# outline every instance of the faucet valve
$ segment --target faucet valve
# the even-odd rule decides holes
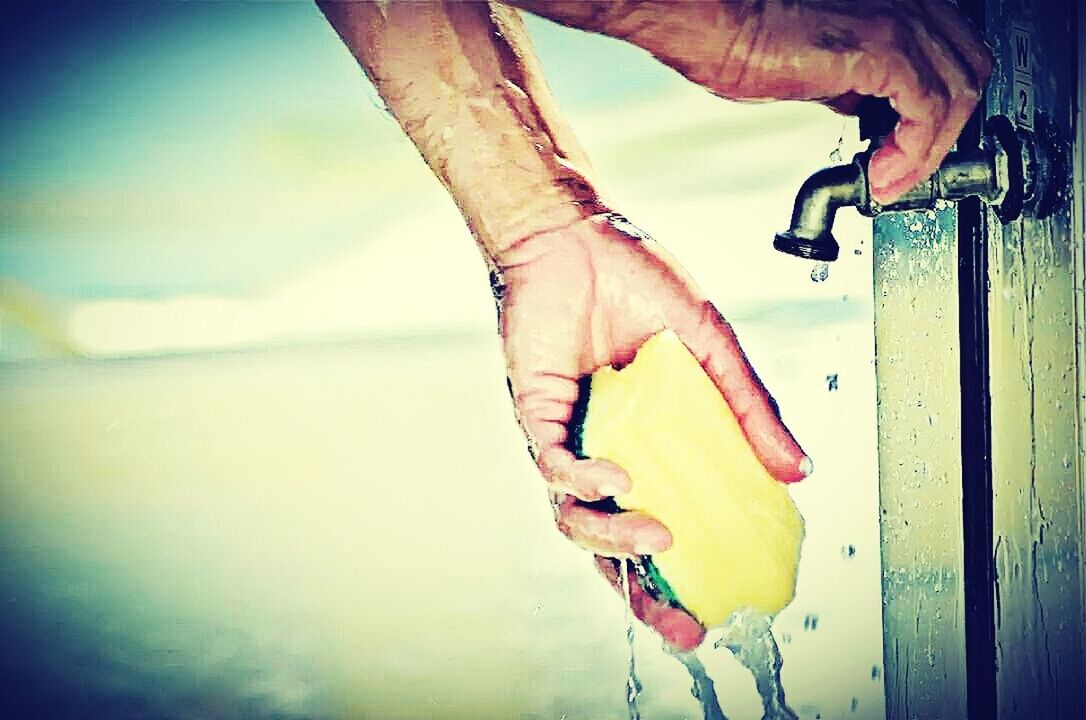
[[[789,230],[776,234],[774,248],[800,257],[829,262],[839,258],[839,245],[832,232],[836,210],[852,205],[863,215],[873,217],[883,212],[934,208],[937,201],[954,201],[969,197],[978,197],[990,205],[1003,223],[1013,222],[1027,209],[1034,217],[1045,217],[1054,211],[1066,172],[1065,161],[1057,150],[1054,135],[1039,116],[1038,127],[1043,129],[1039,136],[1013,126],[1008,117],[996,115],[987,120],[980,148],[951,152],[937,171],[892,204],[883,206],[872,200],[867,169],[869,159],[880,138],[872,137],[872,148],[858,154],[850,164],[830,167],[814,173],[801,187],[796,199]]]

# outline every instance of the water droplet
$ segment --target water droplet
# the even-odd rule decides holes
[[[847,125],[843,125],[837,141],[836,146],[829,156],[830,161],[836,163],[842,162],[843,158],[842,152],[843,148],[846,129]]]
[[[853,544],[849,544],[841,547],[841,553],[842,557],[846,559],[850,559],[854,557],[856,553],[856,548]]]
[[[827,388],[829,392],[833,392],[837,390],[839,385],[838,380],[838,373],[834,373],[826,376]]]
[[[804,624],[803,626],[805,631],[815,631],[817,628],[819,618],[817,614],[807,614],[804,618]]]
[[[541,613],[543,605],[541,601],[540,603],[536,604],[534,608],[533,609],[533,615],[537,616]]]
[[[859,702],[858,698],[852,697],[850,705],[850,712],[853,713],[857,712]]]
[[[871,680],[878,680],[881,676],[881,667],[878,665],[873,665],[871,669]]]
[[[813,282],[818,283],[826,281],[829,275],[829,262],[817,262],[812,270],[810,277]]]

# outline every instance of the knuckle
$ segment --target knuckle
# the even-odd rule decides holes
[[[974,84],[963,89],[958,98],[957,99],[958,103],[966,105],[970,108],[978,102],[982,95],[982,89]]]
[[[575,496],[584,501],[589,502],[595,502],[601,500],[605,497],[597,488],[588,486],[580,487],[576,485],[573,489]]]

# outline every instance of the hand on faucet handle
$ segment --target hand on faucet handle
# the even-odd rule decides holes
[[[958,137],[976,105],[992,69],[992,56],[979,34],[947,0],[813,0],[663,4],[649,0],[618,3],[505,0],[557,22],[618,37],[648,50],[657,58],[718,95],[737,100],[816,100],[844,114],[858,114],[866,98],[886,98],[901,118],[870,161],[872,188],[876,201],[888,205],[935,171]]]

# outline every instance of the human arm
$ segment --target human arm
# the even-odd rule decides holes
[[[663,328],[671,328],[694,353],[736,413],[755,452],[780,481],[796,481],[805,475],[804,455],[778,417],[775,406],[745,358],[729,326],[681,268],[602,199],[582,149],[555,110],[515,9],[476,3],[377,4],[321,2],[321,8],[371,78],[389,108],[460,207],[491,270],[499,303],[500,325],[513,403],[533,456],[555,498],[557,526],[574,541],[602,557],[627,557],[662,551],[671,543],[667,528],[637,512],[603,513],[585,504],[629,489],[629,479],[620,468],[603,460],[577,459],[565,445],[580,378],[606,365],[628,362],[643,342]],[[676,647],[687,649],[699,643],[705,631],[689,616],[634,589],[633,610]],[[616,582],[604,561],[600,568]]]
[[[738,100],[785,99],[821,101],[842,112],[851,112],[863,96],[888,97],[901,117],[896,130],[874,154],[869,167],[874,199],[887,204],[934,172],[956,140],[975,107],[993,66],[991,56],[981,37],[946,0],[725,0],[677,3],[654,0],[599,1],[506,0],[507,2],[562,24],[619,38],[645,49],[661,61],[717,95]]]

